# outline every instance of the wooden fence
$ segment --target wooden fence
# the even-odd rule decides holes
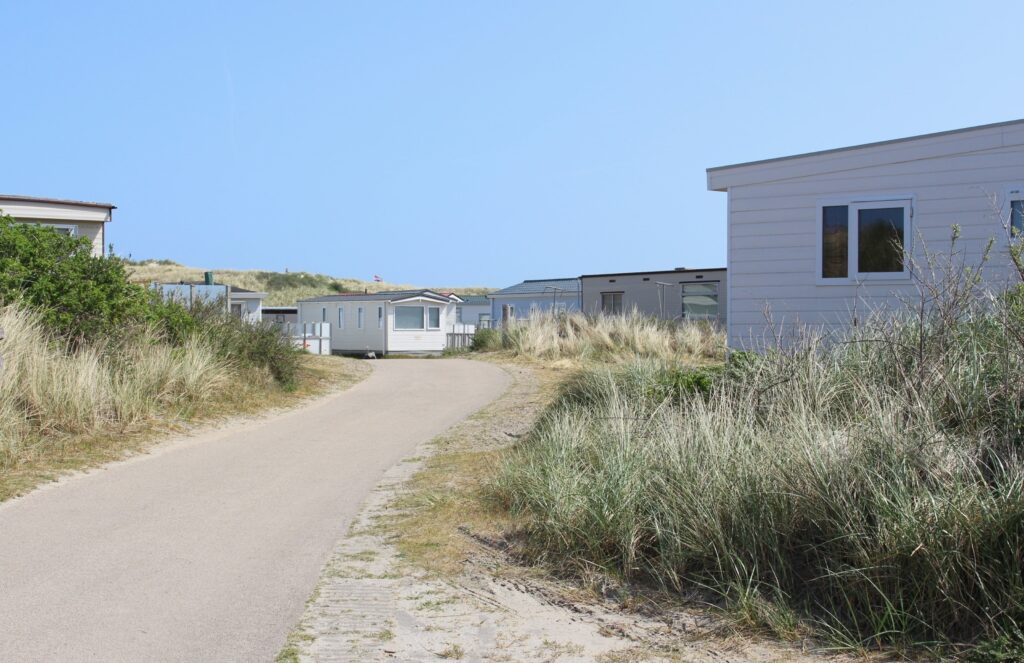
[[[448,332],[447,335],[447,339],[446,348],[463,349],[471,347],[474,335],[471,333]]]

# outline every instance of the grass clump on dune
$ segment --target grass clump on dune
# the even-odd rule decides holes
[[[657,582],[672,590],[709,589],[748,621],[791,636],[808,627],[844,646],[945,646],[951,643],[979,643],[978,660],[1014,660],[1012,652],[1024,652],[1019,636],[1024,608],[1024,295],[1019,290],[1002,297],[968,297],[932,303],[916,317],[874,320],[839,339],[804,338],[788,348],[757,356],[739,354],[724,368],[692,371],[658,352],[624,365],[590,368],[571,384],[530,435],[511,449],[490,489],[497,500],[525,523],[527,549],[540,558]],[[557,353],[571,339],[521,342],[521,346]]]
[[[525,320],[514,320],[504,329],[478,329],[473,348],[481,351],[506,350],[516,356],[547,360],[562,358],[600,361],[636,357],[655,357],[667,360],[690,360],[703,362],[723,359],[725,346],[724,335],[719,326],[703,322],[664,321],[634,312],[621,315],[587,315],[580,313],[538,313]]]

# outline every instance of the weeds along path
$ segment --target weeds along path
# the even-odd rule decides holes
[[[371,376],[350,389],[285,414],[215,431],[161,447],[156,453],[109,466],[0,505],[0,661],[269,661],[280,650],[334,545],[385,471],[417,447],[500,395],[509,383],[505,371],[484,363],[454,359],[378,361]]]
[[[519,362],[503,364],[515,380],[503,396],[387,470],[344,537],[339,540],[302,617],[277,659],[279,663],[317,663],[457,660],[561,663],[659,661],[717,663],[851,663],[852,658],[803,652],[799,644],[765,641],[740,630],[702,606],[655,600],[645,595],[627,596],[610,587],[601,593],[522,562],[505,534],[517,525],[481,499],[479,490],[511,443],[525,436],[566,379],[575,374],[572,362],[549,362],[543,365]]]

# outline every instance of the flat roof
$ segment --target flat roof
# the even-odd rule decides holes
[[[650,274],[674,274],[698,272],[726,271],[727,267],[715,267],[711,268],[678,268],[666,270],[639,271],[631,272],[588,274],[583,275],[579,278],[613,277],[614,276],[632,276]]]
[[[0,201],[34,202],[41,203],[71,205],[93,207],[107,209],[116,209],[115,205],[109,203],[82,201],[76,200],[41,197],[20,195],[12,195],[0,194]]]
[[[980,130],[998,128],[1020,124],[1024,124],[1024,119],[994,123],[900,138],[861,144],[845,147],[815,151],[780,157],[743,162],[708,168],[707,173],[734,168],[772,163],[792,159],[826,155],[861,149],[902,143],[912,141],[946,136]]]

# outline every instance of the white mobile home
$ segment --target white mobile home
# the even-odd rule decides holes
[[[298,301],[298,323],[311,323],[326,322],[331,324],[331,350],[338,354],[438,354],[447,347],[447,333],[454,327],[457,298],[427,290],[413,290],[375,293],[330,295]]]
[[[728,335],[730,348],[756,348],[773,341],[777,334],[783,340],[800,325],[832,329],[848,326],[867,310],[900,305],[902,297],[912,297],[925,248],[934,253],[948,248],[953,225],[962,228],[958,247],[969,264],[978,264],[990,237],[997,242],[984,278],[996,288],[1010,277],[1006,223],[1024,230],[1024,119],[903,139],[708,169],[708,189],[728,193]]]
[[[99,257],[104,256],[106,247],[105,224],[111,222],[114,205],[107,203],[102,203],[11,195],[0,195],[0,214],[11,216],[16,222],[46,226],[74,237],[85,237],[90,241],[93,255]]]
[[[492,324],[499,324],[503,317],[503,311],[507,309],[511,318],[526,319],[540,312],[567,312],[580,310],[580,282],[578,278],[564,278],[560,279],[543,279],[527,280],[487,295],[491,303],[491,316]]]
[[[668,320],[708,320],[725,324],[727,270],[723,268],[697,269],[677,268],[672,270],[594,274],[580,276],[582,309],[586,313],[622,314],[632,311]]]

